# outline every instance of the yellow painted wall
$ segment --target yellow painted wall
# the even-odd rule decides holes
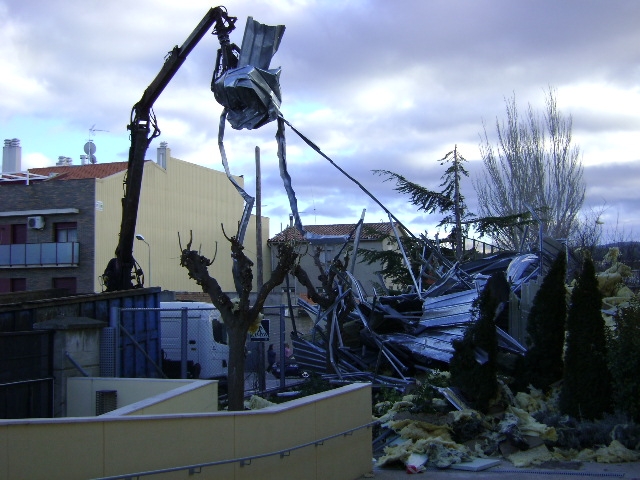
[[[215,256],[216,260],[209,270],[220,283],[223,291],[233,291],[229,242],[223,236],[221,224],[228,236],[235,235],[245,202],[223,172],[185,162],[169,156],[166,170],[150,160],[145,162],[142,187],[136,227],[136,233],[142,234],[150,246],[151,259],[149,268],[149,247],[141,241],[134,240],[134,256],[146,275],[145,286],[160,286],[163,290],[186,291],[201,291],[197,284],[189,278],[185,269],[179,265],[180,250],[178,232],[184,249],[193,230],[193,241],[192,248],[201,249],[203,255],[211,259]],[[103,211],[96,211],[96,275],[102,274],[117,245],[121,216],[121,206],[123,174],[118,174],[98,181],[95,200],[103,202]],[[256,257],[255,220],[253,216],[245,240],[245,251],[255,264]],[[262,224],[266,279],[271,268],[266,243],[269,237],[269,220],[263,217]],[[100,281],[96,278],[95,291],[101,291]],[[239,184],[243,186],[243,177],[234,177]]]
[[[164,415],[57,419],[0,420],[0,480],[27,478],[34,480],[55,478],[82,479],[125,474],[247,457],[286,450],[287,454],[252,459],[250,465],[240,466],[240,462],[202,468],[201,478],[232,479],[311,479],[352,480],[372,470],[372,431],[368,425],[371,420],[371,384],[354,384],[256,411],[207,413],[186,415]],[[192,479],[187,470],[162,475],[161,478]],[[361,427],[348,436],[341,432]],[[309,443],[305,448],[288,450]],[[337,436],[318,443],[321,438]]]
[[[85,377],[72,377],[67,380],[67,417],[95,416],[96,406],[96,392],[104,390],[115,390],[117,394],[117,409],[108,415],[140,415],[174,413],[217,412],[218,381],[167,379],[116,378]]]
[[[101,204],[101,208],[96,207],[95,218],[95,235],[94,239],[95,257],[95,270],[96,276],[94,280],[94,291],[98,292],[102,292],[102,285],[100,281],[99,276],[103,274],[109,260],[115,256],[115,250],[117,246],[122,212],[121,201],[123,194],[123,182],[125,175],[124,171],[104,179],[96,179],[96,205]]]

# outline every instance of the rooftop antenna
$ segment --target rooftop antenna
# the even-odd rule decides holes
[[[312,206],[314,218],[314,224],[317,224],[317,218],[316,213],[315,200],[313,192],[313,188],[311,188]],[[299,213],[303,214],[310,213],[310,212],[307,208],[307,210],[299,212]]]
[[[95,127],[95,123],[89,130],[89,138],[87,142],[84,146],[84,151],[86,155],[81,156],[83,164],[87,161],[92,164],[96,164],[97,160],[94,154],[96,150],[96,147],[93,141],[93,137],[95,136],[95,132],[108,132],[107,130],[97,129]]]

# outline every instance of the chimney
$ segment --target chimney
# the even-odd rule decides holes
[[[157,164],[166,170],[167,159],[170,155],[170,149],[167,143],[163,141],[157,149]]]
[[[13,139],[4,139],[2,168],[2,172],[21,172],[21,148],[19,139],[15,138]]]

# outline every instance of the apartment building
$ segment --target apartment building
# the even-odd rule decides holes
[[[103,288],[101,277],[117,246],[122,213],[121,204],[127,162],[73,164],[69,161],[59,162],[56,166],[21,170],[21,142],[14,138],[4,142],[2,172],[0,176],[0,293],[58,288],[65,288],[72,294],[100,292]],[[179,234],[184,248],[192,232],[194,244],[201,247],[203,255],[213,258],[217,247],[218,255],[210,270],[225,291],[233,291],[232,262],[221,226],[234,233],[243,211],[243,200],[224,173],[174,158],[166,144],[162,143],[156,153],[157,161],[145,160],[136,230],[137,238],[134,245],[134,256],[145,275],[145,286],[159,286],[163,289],[184,292],[198,292],[200,288],[179,264],[180,251]],[[255,216],[247,231],[247,254],[255,263]],[[263,217],[264,251],[269,233],[269,220]],[[270,271],[269,259],[265,258],[264,272]],[[238,183],[243,186],[243,177],[235,177]]]

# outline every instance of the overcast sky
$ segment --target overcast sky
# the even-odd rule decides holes
[[[549,86],[555,89],[559,110],[573,118],[573,140],[581,149],[587,187],[586,208],[605,208],[605,230],[616,228],[637,239],[640,232],[640,155],[638,139],[640,128],[640,0],[466,0],[338,0],[228,0],[225,6],[238,21],[230,40],[240,46],[247,16],[266,24],[284,24],[287,29],[271,67],[281,66],[282,114],[417,233],[433,234],[440,217],[420,215],[371,170],[388,168],[432,189],[438,189],[443,169],[437,161],[457,145],[473,177],[482,170],[479,143],[485,124],[490,138],[495,136],[495,122],[505,118],[505,100],[514,95],[522,112],[530,105],[541,112]],[[182,45],[212,4],[204,1],[146,0],[0,0],[0,130],[3,139],[20,138],[24,168],[54,165],[59,155],[71,157],[77,165],[89,137],[95,141],[99,163],[127,160],[129,142],[127,128],[132,107],[161,68],[165,55],[176,45]],[[206,34],[153,107],[162,133],[151,145],[146,157],[154,160],[159,141],[167,141],[174,157],[222,171],[217,139],[220,108],[209,88],[218,42],[216,37]],[[355,223],[365,208],[368,223],[387,219],[363,192],[287,129],[287,162],[304,224]],[[232,174],[244,175],[247,192],[255,194],[254,146],[261,147],[264,215],[271,217],[271,236],[287,225],[289,208],[277,165],[275,134],[277,125],[273,122],[255,131],[235,131],[227,124],[224,141]],[[477,201],[470,181],[462,186],[472,212]]]

